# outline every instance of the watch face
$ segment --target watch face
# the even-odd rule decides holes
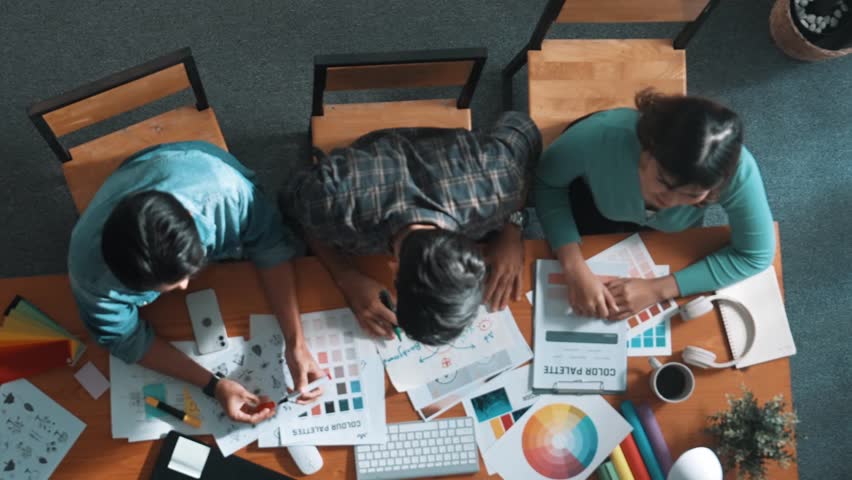
[[[508,218],[509,222],[523,229],[525,222],[525,215],[523,211],[516,211],[511,214]]]

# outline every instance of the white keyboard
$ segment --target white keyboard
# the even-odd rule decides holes
[[[360,445],[355,447],[355,455],[357,480],[388,480],[418,478],[474,473],[479,471],[479,461],[473,427],[474,423],[472,417],[459,417],[425,422],[409,422],[388,424],[388,442],[380,445]]]

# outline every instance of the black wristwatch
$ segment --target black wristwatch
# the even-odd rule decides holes
[[[222,377],[221,373],[217,373],[212,375],[206,386],[201,391],[206,395],[212,398],[215,398],[216,387],[219,381]]]

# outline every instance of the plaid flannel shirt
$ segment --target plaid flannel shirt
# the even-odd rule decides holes
[[[279,198],[284,215],[299,224],[305,234],[348,254],[362,255],[388,253],[393,235],[410,223],[428,223],[447,230],[456,231],[476,240],[502,228],[510,214],[522,208],[542,146],[540,132],[527,114],[507,111],[490,130],[472,132],[464,129],[410,128],[380,130],[361,137],[348,147],[336,149],[313,165],[296,173],[287,181]]]

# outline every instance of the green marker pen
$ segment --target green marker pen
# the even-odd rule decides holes
[[[390,293],[386,290],[382,290],[379,295],[380,301],[390,310],[395,313],[395,307],[391,299]],[[399,326],[393,325],[393,330],[397,337],[400,342],[402,340],[401,336],[402,332]]]

